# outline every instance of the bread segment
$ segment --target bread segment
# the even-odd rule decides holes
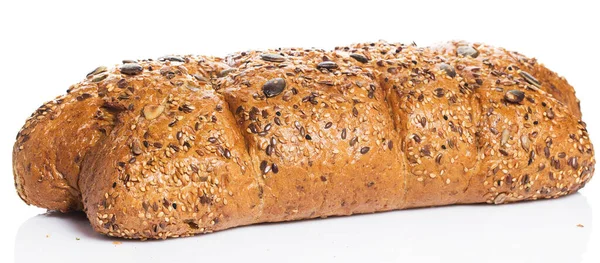
[[[114,77],[126,80],[128,89],[133,90],[133,96],[118,102],[132,105],[119,114],[117,124],[105,140],[91,149],[83,165],[80,183],[87,215],[96,231],[112,236],[135,238],[163,238],[204,233],[255,222],[260,208],[259,188],[252,165],[242,137],[237,129],[232,115],[222,97],[216,93],[209,82],[189,75],[183,62],[174,61],[141,76],[120,76],[115,72]],[[160,64],[148,63],[147,67],[160,66]]]
[[[385,60],[378,69],[382,72],[381,78],[385,88],[389,93],[388,98],[394,114],[397,129],[401,138],[401,146],[407,160],[407,192],[406,207],[414,207],[458,203],[462,201],[470,179],[478,172],[479,166],[477,159],[478,150],[476,146],[477,136],[477,101],[473,101],[474,86],[456,72],[456,64],[443,57],[433,55],[427,49],[407,46],[397,56],[398,58]]]
[[[372,71],[362,67],[361,63],[342,52],[328,52],[317,50],[287,49],[262,52],[251,52],[235,59],[241,66],[224,80],[220,87],[237,119],[238,126],[246,138],[250,153],[264,183],[263,190],[264,208],[261,218],[265,221],[276,221],[370,212],[400,208],[404,198],[403,162],[399,153],[397,134],[392,123],[389,110],[384,100],[385,94]],[[275,78],[284,83],[286,87],[275,95],[265,92]]]

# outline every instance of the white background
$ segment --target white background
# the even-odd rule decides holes
[[[551,69],[566,77],[576,89],[592,140],[600,146],[600,120],[595,113],[600,112],[598,74],[600,67],[599,43],[600,8],[592,1],[430,1],[312,1],[275,2],[251,1],[135,2],[98,0],[89,2],[33,1],[3,1],[0,5],[0,120],[0,198],[2,206],[0,214],[0,262],[118,262],[155,261],[170,262],[217,261],[332,262],[600,262],[600,179],[595,179],[578,194],[562,199],[501,206],[465,206],[409,210],[350,217],[245,227],[197,237],[164,241],[115,243],[94,233],[82,214],[43,214],[45,210],[26,206],[18,197],[14,189],[11,165],[11,151],[15,136],[27,117],[42,103],[64,93],[68,86],[83,79],[86,73],[100,65],[114,65],[125,59],[150,58],[170,54],[202,54],[220,56],[240,50],[298,46],[326,48],[353,43],[384,39],[391,42],[415,42],[422,46],[453,39],[483,42],[508,48],[539,59]]]

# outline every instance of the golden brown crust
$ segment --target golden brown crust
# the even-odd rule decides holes
[[[65,211],[84,208],[94,228],[100,233],[127,238],[166,238],[204,233],[247,224],[460,203],[502,203],[558,197],[575,192],[591,179],[595,163],[592,148],[573,89],[565,80],[538,63],[517,53],[480,44],[456,41],[426,48],[380,41],[337,48],[333,51],[294,48],[237,53],[224,59],[192,56],[172,57],[128,63],[111,70],[100,68],[58,101],[48,103],[34,114],[19,133],[12,158],[17,189],[24,201],[43,207]]]

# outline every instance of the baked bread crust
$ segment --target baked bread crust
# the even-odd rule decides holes
[[[481,44],[457,41],[424,48],[380,41],[336,48],[332,51],[296,48],[242,52],[223,58],[192,56],[170,56],[155,60],[129,61],[113,69],[98,68],[84,81],[71,87],[67,94],[47,103],[35,112],[18,134],[13,153],[13,167],[17,192],[27,204],[63,211],[85,210],[95,231],[112,236],[146,239],[185,236],[261,222],[272,222],[461,203],[502,203],[558,197],[577,191],[592,178],[595,162],[593,151],[573,88],[565,80],[535,61],[517,53]]]

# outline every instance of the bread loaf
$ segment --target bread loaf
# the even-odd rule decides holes
[[[95,230],[106,235],[139,239],[177,237],[210,232],[242,225],[440,205],[475,203],[497,204],[564,196],[582,188],[592,177],[595,162],[593,151],[573,88],[565,80],[532,59],[517,53],[481,44],[454,42],[424,48],[381,41],[336,48],[332,51],[296,48],[242,52],[223,58],[196,56],[169,56],[154,60],[126,61],[113,69],[100,67],[89,74],[85,80],[69,88],[68,93],[40,107],[19,132],[13,152],[13,167],[17,192],[29,204],[62,211],[84,210]]]

